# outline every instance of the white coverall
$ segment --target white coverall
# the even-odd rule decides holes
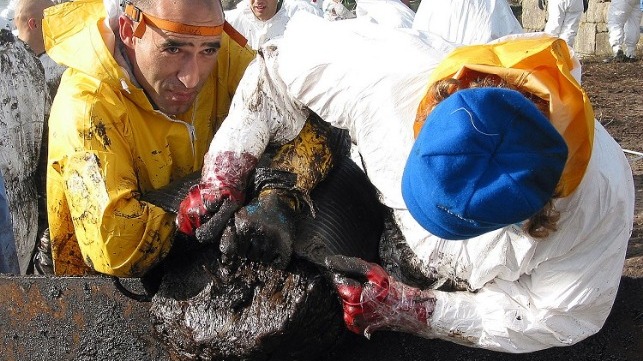
[[[544,30],[545,32],[558,37],[566,41],[570,48],[573,48],[575,40],[579,28],[581,17],[583,13],[583,0],[549,0],[547,6],[548,18]]]
[[[301,10],[306,11],[318,16],[323,17],[323,0],[283,0],[282,7],[286,8],[286,10],[288,17],[292,17],[296,12]]]
[[[413,24],[415,13],[406,5],[399,0],[357,0],[356,13],[357,18],[380,24],[394,28],[411,28]]]
[[[255,50],[269,40],[282,35],[291,16],[298,11],[305,11],[316,15],[321,16],[321,9],[309,2],[304,0],[286,0],[273,17],[265,21],[258,19],[254,14],[250,6],[250,0],[242,0],[234,10],[225,11],[226,20],[238,31],[245,36],[250,47]]]
[[[427,31],[440,36],[447,41],[458,44],[482,44],[507,34],[516,34],[523,33],[523,29],[513,13],[506,0],[451,0],[447,6],[443,0],[422,0],[415,16],[412,29]]]
[[[322,5],[323,13],[323,17],[330,21],[335,21],[339,20],[352,19],[356,17],[355,13],[347,8],[343,5],[341,0],[325,0]]]
[[[624,52],[625,56],[632,58],[636,58],[636,46],[640,38],[640,23],[642,14],[641,10],[641,6],[638,0],[612,0],[608,9],[607,20],[607,24],[609,35],[609,42],[615,55],[620,49]]]
[[[602,326],[613,304],[620,280],[627,243],[631,233],[634,208],[634,189],[630,167],[620,148],[599,123],[595,123],[594,151],[582,183],[570,196],[555,201],[555,208],[561,212],[558,230],[547,239],[536,241],[516,226],[509,226],[465,241],[448,241],[435,237],[421,227],[408,212],[401,194],[401,178],[406,160],[414,141],[412,126],[418,105],[425,92],[430,73],[454,46],[434,35],[409,29],[391,29],[375,24],[350,20],[331,22],[298,13],[291,21],[283,38],[270,42],[248,68],[235,95],[229,116],[212,141],[208,156],[227,151],[246,152],[259,157],[270,143],[281,144],[294,138],[303,126],[309,108],[335,127],[347,129],[362,158],[365,172],[381,194],[381,202],[393,210],[395,220],[410,247],[419,258],[445,278],[464,280],[471,291],[435,292],[436,308],[429,320],[432,337],[504,352],[530,352],[554,346],[572,345],[597,332]],[[546,36],[541,33],[514,36]]]

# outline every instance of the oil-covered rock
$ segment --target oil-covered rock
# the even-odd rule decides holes
[[[47,90],[42,65],[29,49],[8,30],[2,29],[0,34],[0,170],[4,178],[13,224],[13,228],[21,274],[26,271],[37,236],[38,216],[38,207],[37,186],[39,179],[36,173],[40,153],[47,102]]]
[[[157,335],[173,355],[182,360],[316,360],[324,356],[330,348],[340,344],[347,331],[343,322],[341,306],[323,263],[324,257],[331,254],[341,254],[360,257],[372,261],[377,259],[378,245],[383,226],[382,210],[377,200],[376,192],[362,171],[349,158],[342,158],[327,178],[311,195],[315,211],[315,217],[310,214],[299,222],[294,248],[295,256],[287,268],[282,270],[244,260],[228,265],[221,264],[217,245],[211,245],[171,257],[165,266],[162,283],[152,302],[151,312]]]

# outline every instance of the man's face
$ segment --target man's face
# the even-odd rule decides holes
[[[28,44],[27,37],[29,33],[30,35],[30,31],[28,23],[28,17],[22,14],[16,14],[16,15],[13,19],[14,25],[19,34],[19,38]]]
[[[272,18],[276,14],[277,10],[277,4],[278,0],[250,0],[250,5],[253,12],[256,17],[262,21],[266,21]]]
[[[126,45],[128,56],[132,64],[134,75],[145,91],[147,95],[159,110],[169,115],[181,114],[189,110],[214,67],[220,44],[221,36],[204,36],[180,34],[164,30],[148,25],[145,32],[140,39],[132,36],[132,26],[139,24],[121,16],[120,23],[121,37]],[[224,23],[223,13],[220,7],[205,6],[203,1],[180,1],[160,0],[154,9],[140,9],[146,13],[165,20],[200,26],[216,26]]]
[[[44,42],[42,30],[42,11],[46,6],[39,2],[34,2],[32,3],[27,3],[23,6],[18,8],[15,16],[13,20],[15,26],[18,32],[18,37],[23,41],[29,45],[36,55],[39,55],[44,52]]]

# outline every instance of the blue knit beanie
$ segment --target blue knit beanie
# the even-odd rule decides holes
[[[539,211],[553,195],[566,162],[568,151],[564,139],[534,104],[517,91],[500,88],[476,88],[458,91],[439,103],[428,116],[415,142],[407,161],[402,180],[402,193],[408,209],[417,222],[431,233],[444,239],[457,240],[471,238],[527,219]]]

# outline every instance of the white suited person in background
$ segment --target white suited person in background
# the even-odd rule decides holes
[[[548,5],[546,7],[548,15],[544,31],[552,35],[559,37],[567,42],[570,48],[574,48],[575,39],[580,25],[581,17],[585,9],[584,0],[539,0],[538,4],[541,9],[545,8],[543,1]]]
[[[607,25],[609,36],[609,42],[613,52],[613,56],[605,60],[608,62],[632,62],[638,60],[636,52],[636,47],[640,38],[640,25],[642,14],[641,5],[638,0],[612,0],[608,8],[607,19]]]
[[[225,11],[226,20],[238,31],[245,36],[250,47],[255,50],[269,40],[282,35],[290,18],[290,16],[298,11],[306,11],[316,15],[321,16],[321,9],[315,5],[306,0],[287,0],[283,2],[276,0],[242,0],[235,9]]]

